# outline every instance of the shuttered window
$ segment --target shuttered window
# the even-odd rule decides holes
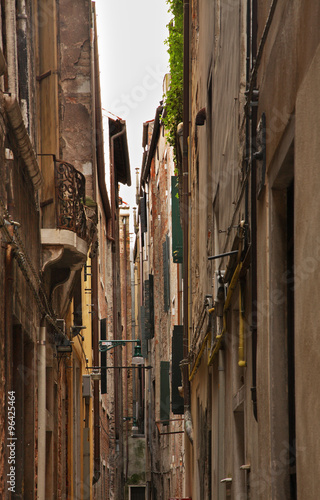
[[[145,319],[145,306],[141,306],[140,309],[140,318],[141,338],[141,348],[142,356],[146,359],[148,355],[148,340],[146,336]]]
[[[178,195],[178,181],[176,176],[171,176],[171,185],[172,207],[172,255],[174,263],[183,263],[183,236],[181,224],[180,219],[180,207]]]
[[[182,379],[181,374],[180,363],[183,358],[183,326],[181,325],[174,326],[172,341],[172,404],[172,413],[177,415],[178,414],[180,415],[184,413],[184,399],[180,396],[178,388],[182,385]]]
[[[150,321],[150,338],[154,338],[154,278],[152,274],[150,274],[149,277],[149,303],[150,317],[149,315]]]
[[[169,425],[170,401],[170,396],[169,373],[169,369],[170,363],[166,361],[161,361],[160,364],[160,418],[161,422],[165,425]]]
[[[144,193],[143,197],[140,198],[140,209],[141,225],[141,229],[142,233],[148,232],[147,231],[147,210],[146,193]]]
[[[168,312],[170,308],[170,244],[168,236],[166,236],[166,240],[163,244],[163,272],[164,294],[164,312]]]
[[[153,275],[149,275],[149,279],[145,281],[144,292],[145,290],[145,297],[144,301],[145,309],[145,319],[146,339],[150,339],[154,337],[154,309],[153,286]]]
[[[101,394],[106,394],[107,392],[107,370],[101,369]],[[107,330],[107,322],[106,318],[102,318],[100,322],[100,339],[103,340],[107,340],[106,334]],[[106,367],[107,357],[107,352],[105,351],[100,353],[101,357],[101,367]]]

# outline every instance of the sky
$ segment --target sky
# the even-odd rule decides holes
[[[142,130],[144,122],[154,119],[157,107],[162,99],[162,92],[163,79],[168,70],[168,61],[167,46],[164,42],[168,35],[167,27],[170,17],[166,0],[96,0],[97,23],[100,66],[100,78],[103,114],[104,118],[106,165],[107,177],[107,188],[109,184],[109,166],[107,123],[107,117],[109,113],[126,120],[129,154],[131,170],[132,188],[121,186],[120,195],[131,207],[135,206],[135,168],[141,168],[142,156]]]

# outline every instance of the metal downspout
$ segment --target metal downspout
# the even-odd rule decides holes
[[[93,366],[100,366],[98,344],[99,339],[98,296],[98,258],[96,253],[91,259],[92,273],[92,314],[93,360]],[[100,419],[99,384],[99,380],[94,380],[94,398],[93,402],[94,412],[94,464],[93,485],[99,481],[101,473],[100,468]],[[97,240],[95,235],[92,246],[94,247]]]
[[[226,491],[225,484],[220,482],[225,476],[225,455],[224,451],[225,429],[225,351],[220,348],[218,358],[218,378],[219,382],[218,397],[218,483],[217,481],[218,489],[218,500],[225,500],[226,496]]]
[[[26,0],[18,0],[17,5],[17,28],[18,26],[17,35],[18,59],[19,83],[19,97],[24,123],[30,134],[29,111],[29,70],[28,65],[29,61],[27,43],[27,22],[28,18],[26,8]]]
[[[134,259],[132,256],[132,264],[130,269],[131,283],[131,308],[132,312],[131,316],[132,338],[134,339],[138,337],[136,337],[135,326],[136,328],[135,320],[136,316],[135,315],[135,284],[134,263]],[[136,375],[135,370],[133,370],[132,378],[133,410],[133,422],[137,422],[136,405]],[[134,352],[134,343],[132,346],[132,357]]]
[[[5,307],[4,311],[5,317],[5,346],[4,346],[6,358],[5,367],[5,383],[6,391],[3,396],[6,403],[6,408],[9,408],[8,403],[8,395],[9,391],[13,390],[12,363],[12,321],[13,279],[13,246],[9,244],[6,246],[5,263],[5,294],[4,298],[5,302]],[[4,448],[7,460],[5,460],[4,467],[5,474],[9,474],[9,448]],[[8,232],[12,233],[12,227]]]
[[[18,88],[18,59],[16,37],[16,0],[6,0],[5,5],[5,12],[6,34],[7,43],[6,52],[7,65],[8,75],[8,91],[16,97],[18,98],[19,93]]]
[[[124,294],[124,337],[127,341],[127,239],[126,222],[126,218],[124,218],[123,223],[123,229],[124,251],[124,281],[125,285]],[[129,464],[129,441],[128,437],[129,431],[129,422],[127,418],[126,423],[126,466],[125,479],[127,480],[128,476]],[[126,416],[130,416],[128,414],[129,407],[128,402],[128,377],[126,373],[125,380],[125,392],[126,412]],[[128,354],[127,352],[128,346],[126,343],[125,350],[125,366],[128,366]]]
[[[39,329],[38,354],[38,461],[37,484],[37,496],[38,500],[43,500],[46,496],[46,417],[46,327],[42,325]]]
[[[93,360],[93,366],[100,366],[99,357],[99,349],[98,345],[99,337],[99,313],[98,290],[98,257],[95,248],[98,242],[96,233],[90,246],[93,249],[91,257],[92,285],[92,314],[91,321],[92,326]],[[99,380],[94,380],[93,384],[94,388],[93,399],[93,426],[94,452],[94,466],[92,484],[93,486],[99,481],[101,474],[100,465],[100,417],[99,384]],[[93,96],[92,97],[93,122],[96,126],[96,106],[95,67],[95,48],[96,26],[92,24],[91,31],[91,83]],[[92,131],[92,142],[94,150],[96,153],[97,160],[93,162],[93,194],[94,200],[97,200],[97,183],[99,178],[98,173],[99,166],[97,164],[101,159],[98,154],[97,147],[97,140],[95,126]],[[94,10],[91,15],[94,16]],[[95,158],[94,153],[92,158]]]
[[[189,0],[184,0],[184,55],[183,62],[184,66],[183,75],[183,156],[182,160],[183,170],[183,183],[182,187],[183,197],[182,209],[183,219],[183,323],[184,327],[183,332],[183,354],[185,361],[188,357],[189,345],[189,310],[188,306],[189,298],[189,268],[188,264],[189,250],[189,236],[188,232],[189,224],[189,193],[188,170],[188,148],[189,126]],[[185,428],[187,435],[191,443],[193,443],[193,431],[191,415],[191,400],[190,395],[189,368],[188,364],[184,364],[184,400]]]
[[[251,231],[252,257],[251,288],[252,300],[251,307],[252,323],[251,327],[252,331],[252,383],[251,394],[253,406],[253,413],[256,421],[258,421],[256,380],[257,378],[257,232],[256,209],[256,163],[253,157],[253,152],[255,151],[256,143],[257,109],[257,106],[252,108],[251,129],[251,206]],[[253,0],[252,5],[252,11],[251,15],[252,21],[252,46],[251,53],[252,60],[254,60],[256,56],[257,46],[257,0]],[[253,80],[253,89],[256,84]]]

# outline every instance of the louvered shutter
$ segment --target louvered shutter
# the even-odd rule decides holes
[[[168,235],[167,237],[166,235],[166,239],[163,245],[163,272],[164,294],[164,311],[166,312],[169,310],[170,306],[170,271],[169,273],[170,268],[169,241]]]
[[[182,384],[182,379],[181,374],[180,363],[183,358],[183,325],[176,325],[173,330],[172,343],[172,408],[172,414],[184,414],[184,401],[180,394],[178,389]]]
[[[183,263],[183,236],[181,224],[180,219],[180,208],[178,194],[178,181],[176,176],[171,176],[171,185],[172,207],[172,255],[174,263]]]
[[[149,277],[149,309],[150,317],[149,315],[150,327],[150,338],[154,338],[154,278],[152,274],[150,274]]]
[[[141,337],[141,348],[142,356],[147,359],[148,353],[148,341],[146,337],[145,320],[145,306],[141,306],[140,309],[140,317]]]
[[[147,210],[146,193],[144,193],[143,197],[140,198],[140,209],[141,225],[141,229],[142,233],[148,232],[147,231]]]
[[[107,392],[107,370],[102,367],[106,367],[107,357],[107,352],[105,351],[100,352],[101,358],[101,365],[102,369],[101,370],[101,394],[106,394]],[[100,339],[103,340],[107,340],[106,336],[107,326],[107,322],[106,318],[102,318],[100,322]]]
[[[160,364],[160,420],[164,425],[168,425],[169,421],[170,403],[170,396],[169,373],[169,367],[170,363],[166,361],[161,361]]]

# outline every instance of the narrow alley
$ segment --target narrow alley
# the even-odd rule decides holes
[[[320,3],[310,0],[161,0],[170,20],[166,27],[168,67],[160,76],[160,89],[152,113],[139,122],[138,166],[131,148],[132,115],[138,120],[145,100],[159,79],[156,53],[152,69],[146,61],[139,82],[125,95],[120,88],[116,101],[105,104],[105,71],[113,80],[125,68],[121,57],[114,65],[106,64],[100,55],[113,52],[120,39],[129,54],[131,37],[139,34],[127,0],[118,0],[134,31],[118,30],[111,47],[98,37],[107,26],[101,0],[0,0],[0,368],[0,499],[38,500],[318,500],[320,412],[316,388],[320,382],[319,312],[320,238],[319,226],[320,188],[318,120],[320,124]],[[142,0],[133,5],[141,22],[156,27],[161,21],[155,13],[150,22]],[[141,50],[134,61],[137,67],[145,55]],[[112,19],[111,6],[105,1],[103,7]],[[118,116],[116,104],[122,104],[123,116]]]

